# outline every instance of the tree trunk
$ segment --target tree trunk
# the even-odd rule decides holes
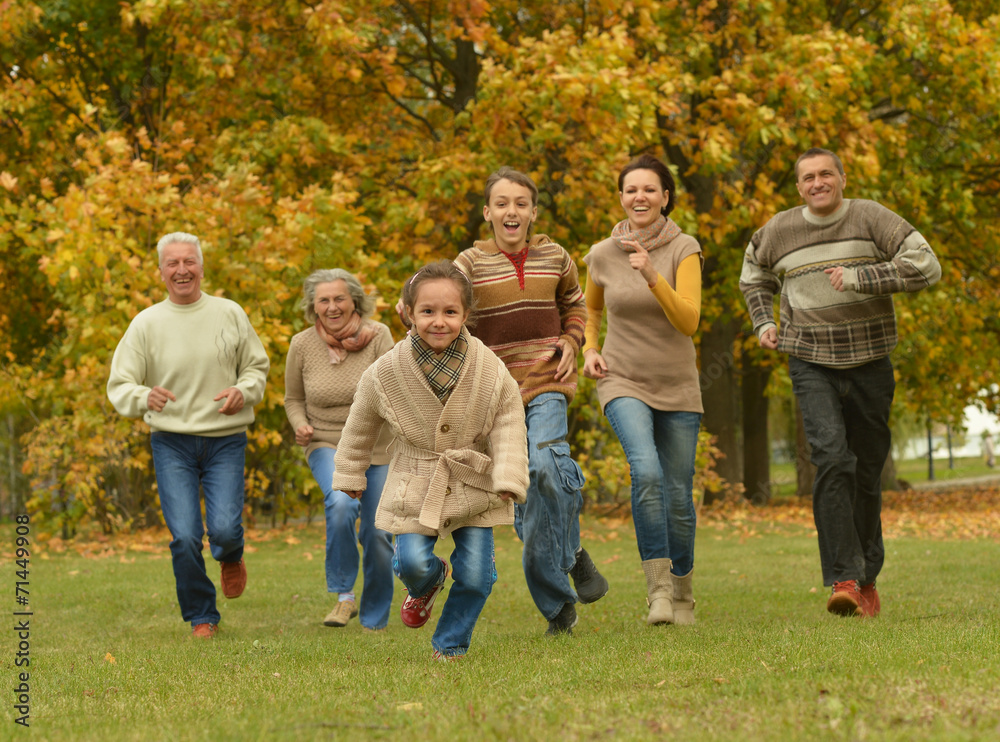
[[[701,360],[700,381],[704,410],[703,424],[705,429],[716,438],[716,445],[725,456],[717,462],[717,471],[722,478],[731,483],[741,482],[743,474],[742,458],[739,436],[739,410],[733,348],[738,328],[737,322],[730,320],[719,320],[701,338]],[[705,504],[718,500],[721,493],[705,492]]]
[[[892,451],[890,450],[883,468],[881,476],[881,486],[883,491],[891,490],[892,491],[897,491],[901,489],[897,476],[897,472],[892,455]]]
[[[742,395],[743,469],[743,480],[746,497],[755,505],[766,505],[771,497],[770,476],[770,458],[768,428],[768,399],[765,394],[772,369],[750,361],[744,354],[741,383]]]
[[[805,434],[802,413],[796,396],[795,401],[796,423],[796,455],[795,459],[797,479],[797,489],[796,494],[801,497],[811,497],[813,485],[816,473],[816,468],[811,461],[811,448]]]

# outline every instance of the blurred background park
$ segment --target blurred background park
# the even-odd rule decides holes
[[[758,349],[737,284],[748,237],[772,215],[798,203],[792,163],[809,146],[837,150],[847,169],[846,197],[876,199],[905,217],[926,237],[944,266],[940,284],[895,302],[901,341],[896,351],[895,445],[884,476],[890,490],[934,479],[981,479],[992,471],[984,461],[985,433],[1000,433],[1000,256],[1000,19],[991,0],[835,0],[827,3],[676,0],[580,0],[531,4],[505,0],[302,1],[11,0],[0,5],[0,364],[0,518],[31,511],[38,531],[69,537],[83,529],[109,534],[160,524],[146,425],[115,414],[104,393],[112,350],[134,314],[164,297],[154,247],[161,234],[181,230],[198,234],[205,248],[206,289],[244,305],[272,360],[268,391],[250,435],[247,465],[247,519],[262,526],[317,515],[323,501],[287,426],[281,402],[288,339],[305,324],[297,307],[303,277],[316,268],[346,267],[379,297],[379,317],[403,335],[392,310],[403,279],[426,260],[453,256],[483,235],[482,187],[487,175],[505,163],[529,173],[540,186],[538,227],[579,259],[621,219],[616,177],[630,157],[648,151],[670,163],[679,183],[674,219],[701,242],[705,255],[703,315],[697,336],[705,411],[696,485],[701,501],[808,497],[812,474],[783,357]],[[598,406],[592,383],[583,379],[572,412],[573,449],[588,477],[587,502],[594,511],[628,508],[628,465]]]

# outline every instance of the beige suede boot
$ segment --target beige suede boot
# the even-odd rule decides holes
[[[693,598],[692,581],[693,569],[683,577],[671,575],[673,586],[673,600],[672,604],[674,623],[678,625],[693,625],[695,621],[693,611],[696,603]]]
[[[649,613],[647,619],[649,625],[669,624],[674,622],[674,617],[671,597],[672,593],[671,578],[671,561],[668,557],[643,561],[642,565],[647,584],[647,602],[649,606]]]

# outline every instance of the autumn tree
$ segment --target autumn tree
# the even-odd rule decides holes
[[[295,307],[303,276],[316,267],[346,266],[381,294],[387,323],[402,279],[426,259],[452,256],[484,234],[481,189],[487,174],[505,163],[528,172],[540,186],[539,228],[579,258],[620,219],[616,173],[635,154],[649,150],[670,162],[680,186],[674,218],[701,241],[706,257],[700,351],[706,427],[726,457],[714,465],[755,499],[767,496],[767,395],[784,388],[782,359],[761,352],[751,336],[737,282],[748,237],[775,212],[798,203],[791,166],[799,152],[817,143],[838,150],[848,167],[849,196],[876,198],[910,219],[930,239],[946,268],[940,286],[897,303],[902,342],[895,358],[901,382],[898,404],[951,419],[997,375],[997,323],[997,18],[984,3],[837,2],[816,8],[794,3],[581,0],[564,3],[398,1],[177,3],[170,0],[43,2],[12,1],[0,17],[0,210],[0,287],[19,299],[0,314],[3,362],[0,410],[9,417],[5,442],[33,481],[33,505],[69,529],[88,516],[109,529],[158,520],[143,425],[112,414],[103,391],[111,351],[132,315],[162,297],[152,248],[159,235],[180,228],[200,234],[206,247],[206,287],[246,306],[272,360],[273,375],[248,448],[248,494],[253,513],[284,518],[314,486],[285,429],[281,383],[288,338],[303,325]],[[585,382],[574,406],[578,451],[595,482],[622,480],[626,469]]]

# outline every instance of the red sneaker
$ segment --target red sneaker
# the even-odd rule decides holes
[[[194,626],[192,630],[192,637],[202,639],[212,639],[218,631],[218,626],[215,624],[203,623]]]
[[[430,612],[437,595],[443,588],[449,573],[448,565],[444,560],[440,560],[443,566],[443,575],[440,582],[424,595],[415,598],[408,595],[401,607],[401,618],[404,625],[413,628],[420,628],[430,619]]]
[[[877,617],[880,612],[880,598],[874,582],[867,585],[860,585],[859,589],[861,601],[860,603],[862,614],[867,617]]]
[[[827,604],[827,610],[832,613],[843,616],[850,616],[861,615],[861,593],[856,580],[848,580],[850,581],[834,582],[832,593]]]
[[[247,573],[244,561],[242,559],[238,562],[221,562],[221,580],[223,595],[228,599],[234,599],[240,597],[244,591],[247,580]]]

